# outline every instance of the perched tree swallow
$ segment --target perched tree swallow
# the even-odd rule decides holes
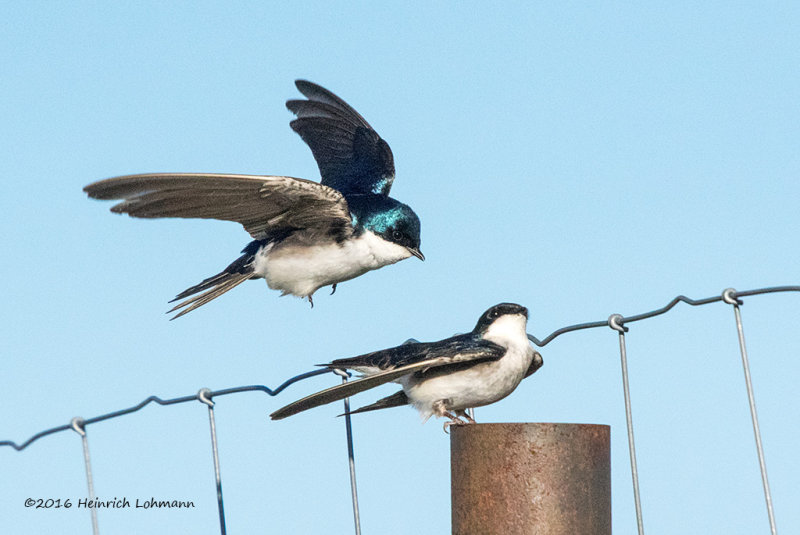
[[[389,146],[355,110],[331,92],[311,82],[298,80],[295,85],[308,100],[289,100],[285,106],[298,117],[289,124],[310,147],[320,169],[321,183],[284,176],[172,173],[128,175],[99,181],[84,187],[91,198],[121,200],[110,211],[141,218],[173,217],[217,219],[241,223],[254,240],[243,249],[242,255],[221,272],[178,294],[173,301],[182,300],[170,312],[182,309],[172,320],[205,304],[249,279],[264,278],[270,288],[307,299],[313,305],[312,296],[320,287],[339,283],[412,256],[425,260],[420,248],[420,220],[410,207],[388,196],[395,174],[392,151]]]
[[[330,369],[351,370],[363,374],[363,378],[329,388],[288,405],[271,414],[272,420],[278,420],[321,405],[340,400],[371,388],[393,381],[403,386],[401,391],[352,412],[357,413],[410,404],[418,410],[425,422],[433,415],[450,419],[444,426],[475,422],[466,413],[467,409],[491,404],[509,395],[523,379],[537,371],[544,364],[541,355],[533,349],[527,337],[526,328],[528,310],[517,304],[503,303],[492,307],[481,316],[472,332],[435,342],[423,343],[415,342],[355,357],[335,360],[329,364],[321,365]]]

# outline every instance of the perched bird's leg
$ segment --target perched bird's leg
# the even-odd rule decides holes
[[[467,423],[472,424],[478,423],[469,415],[469,413],[465,410],[458,410],[460,411],[455,411],[455,414],[460,417],[466,419]]]
[[[440,417],[446,417],[450,419],[450,421],[444,423],[442,427],[447,434],[450,426],[455,425],[462,425],[467,423],[459,418],[457,415],[447,410],[446,405],[447,400],[441,399],[443,400],[438,400],[432,404],[433,413]]]
[[[308,295],[307,298],[311,306],[312,309],[314,306],[313,300],[311,295]]]
[[[330,295],[333,295],[335,292],[337,288],[337,283],[334,283],[332,286],[332,290]]]

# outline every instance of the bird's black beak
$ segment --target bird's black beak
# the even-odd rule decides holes
[[[414,256],[418,258],[424,262],[425,258],[422,252],[417,248],[411,247],[407,247],[408,251]]]

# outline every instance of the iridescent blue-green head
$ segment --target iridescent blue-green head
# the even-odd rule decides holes
[[[356,228],[356,232],[370,231],[387,241],[402,246],[419,259],[424,260],[424,256],[420,250],[420,220],[413,210],[408,206],[394,199],[381,195],[354,195],[347,198],[348,205],[353,218],[353,223]]]

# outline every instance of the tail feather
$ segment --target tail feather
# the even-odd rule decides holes
[[[190,296],[204,291],[214,287],[223,282],[232,274],[228,272],[224,271],[204,280],[200,283],[187,289],[175,296],[169,303],[175,302]]]
[[[179,303],[166,313],[172,313],[182,308],[187,307],[169,320],[174,320],[186,314],[207,303],[232,289],[245,281],[255,277],[254,273],[251,272],[247,273],[225,273],[223,277],[210,288]]]
[[[178,294],[170,303],[184,299],[167,312],[168,314],[184,308],[181,312],[169,319],[173,320],[178,318],[218,297],[237,286],[246,280],[256,277],[253,271],[253,263],[256,253],[264,242],[256,240],[252,242],[241,252],[245,253],[229,265],[221,272],[204,280],[198,284],[191,287]]]
[[[252,242],[242,251],[244,254],[231,263],[221,272],[204,280],[198,284],[191,287],[178,294],[176,297],[169,301],[171,303],[218,286],[226,282],[231,276],[252,274],[253,269],[252,264],[256,253],[261,246],[263,242],[257,240]]]
[[[408,399],[404,391],[400,390],[394,394],[383,398],[371,404],[341,415],[340,416],[348,415],[372,411],[382,409],[406,405],[409,403]]]
[[[263,241],[255,240],[242,250],[244,254],[232,262],[222,271],[198,284],[186,289],[177,295],[169,302],[182,301],[167,311],[167,314],[185,308],[170,318],[170,321],[180,317],[203,305],[238,286],[245,281],[257,277],[253,272],[253,262],[256,254],[263,244]]]

